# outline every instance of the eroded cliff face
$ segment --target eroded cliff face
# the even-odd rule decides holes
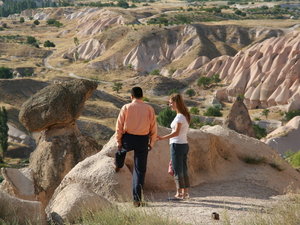
[[[283,105],[287,104],[287,110],[296,109],[300,107],[300,90],[299,86],[300,78],[300,32],[295,31],[280,37],[274,37],[253,45],[245,51],[241,51],[233,57],[225,56],[220,57],[213,60],[204,66],[203,70],[209,77],[213,74],[218,73],[221,79],[230,85],[226,89],[221,91],[219,97],[231,99],[239,94],[244,94],[246,103],[250,108],[263,107],[268,107],[276,105]]]

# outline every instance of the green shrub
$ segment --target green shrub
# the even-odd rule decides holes
[[[47,48],[54,47],[55,47],[55,44],[52,42],[48,40],[44,42],[44,47],[49,47]]]
[[[114,92],[115,90],[118,94],[120,92],[118,91],[122,89],[122,86],[123,84],[119,82],[115,82],[114,81],[113,86],[112,88]]]
[[[266,129],[262,128],[259,126],[255,124],[252,125],[257,139],[260,139],[266,136],[267,134]]]
[[[159,69],[155,69],[151,71],[150,74],[151,75],[160,75],[160,70]]]
[[[287,158],[287,160],[293,167],[298,168],[300,167],[300,151],[299,151],[295,153],[291,153]]]
[[[0,67],[0,79],[9,79],[13,78],[13,74],[11,69],[6,67]]]
[[[196,94],[195,90],[193,89],[189,89],[187,90],[186,90],[185,94],[189,96],[190,97],[197,95]]]
[[[26,43],[38,48],[39,48],[39,46],[38,42],[35,37],[31,36],[27,36],[27,38]]]
[[[35,25],[39,25],[40,24],[39,20],[34,20],[33,24]]]
[[[176,115],[176,112],[172,110],[168,107],[166,108],[159,112],[159,113],[157,117],[158,124],[165,127],[170,127],[171,122],[172,122]]]
[[[192,114],[199,114],[199,109],[196,107],[191,107],[190,112]]]
[[[143,97],[143,101],[148,102],[149,102],[149,98],[145,97]]]
[[[1,184],[4,179],[0,174],[0,182]]]
[[[268,116],[270,111],[269,109],[264,109],[261,113],[264,117],[265,115],[266,120]]]
[[[170,90],[169,89],[168,95],[171,95],[175,93],[179,93],[179,90],[175,88]]]
[[[22,23],[26,22],[25,21],[24,17],[20,17],[20,18],[19,22]]]
[[[208,116],[221,117],[222,115],[221,110],[219,106],[212,106],[210,107],[204,112],[204,116]]]
[[[204,88],[208,88],[209,85],[211,80],[209,77],[200,77],[197,82],[198,87],[199,86],[203,86]]]
[[[285,112],[284,115],[284,120],[288,121],[292,119],[293,117],[298,116],[300,115],[300,110],[291,110],[293,111]]]
[[[206,122],[201,122],[199,117],[192,117],[190,125],[190,128],[197,129],[202,128],[200,127],[207,125],[212,126],[216,125],[214,123]]]
[[[63,24],[58,21],[54,19],[48,19],[47,22],[48,25],[59,27],[63,26]]]

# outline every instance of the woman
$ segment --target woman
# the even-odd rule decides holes
[[[158,136],[158,140],[162,140],[169,139],[170,147],[170,152],[173,170],[174,170],[174,177],[176,185],[177,191],[175,198],[181,198],[179,199],[189,198],[188,189],[190,185],[189,180],[187,168],[187,156],[189,149],[187,138],[187,134],[191,117],[189,113],[187,108],[184,103],[181,94],[174,94],[170,96],[169,105],[172,110],[176,111],[177,114],[171,124],[172,131],[170,134],[163,136]]]

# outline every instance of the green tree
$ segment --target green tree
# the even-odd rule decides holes
[[[79,45],[79,39],[76,37],[75,36],[73,40],[76,47],[77,46]]]
[[[38,48],[39,47],[38,42],[36,38],[32,36],[27,36],[27,38],[26,43],[36,47]]]
[[[197,82],[198,87],[199,86],[203,86],[205,89],[208,88],[209,85],[211,81],[212,80],[208,77],[200,77]]]
[[[20,18],[19,22],[22,23],[26,22],[25,21],[24,17],[20,17]]]
[[[7,120],[8,122],[7,112],[5,108],[6,107],[2,107],[1,109],[0,107],[0,161],[3,162],[4,157],[8,147],[8,129]]]
[[[214,74],[213,76],[212,74],[211,81],[214,83],[218,83],[222,80],[219,78],[219,74]]]
[[[208,116],[221,117],[222,115],[221,110],[219,106],[213,106],[209,107],[206,111],[205,113],[204,111],[204,116]]]
[[[150,74],[151,75],[160,75],[160,70],[159,69],[155,69],[151,71]]]
[[[293,117],[298,116],[300,115],[300,110],[291,110],[293,111],[285,112],[284,115],[284,120],[288,121],[292,119]]]
[[[157,119],[159,125],[166,127],[170,127],[171,122],[172,122],[176,115],[176,112],[172,110],[168,107],[159,112]]]
[[[190,112],[192,114],[199,114],[199,109],[196,107],[191,107]]]
[[[39,20],[34,20],[33,24],[35,25],[39,25],[40,24]]]
[[[0,79],[9,79],[13,78],[13,74],[11,69],[6,67],[0,67]]]
[[[260,139],[266,136],[267,134],[266,130],[265,128],[261,128],[261,127],[255,124],[252,125],[257,139]]]
[[[187,90],[186,90],[185,94],[189,96],[190,97],[197,95],[196,94],[195,90],[193,89],[189,89]]]
[[[49,47],[47,48],[54,47],[55,47],[55,44],[52,42],[48,40],[44,42],[44,47]]]
[[[265,109],[262,111],[262,115],[266,117],[266,120],[268,116],[270,111],[269,109]]]
[[[123,84],[119,82],[115,82],[114,81],[113,86],[112,88],[114,92],[115,90],[118,94],[120,92],[118,91],[122,89],[122,86]]]

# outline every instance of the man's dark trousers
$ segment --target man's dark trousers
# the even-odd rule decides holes
[[[148,135],[134,135],[126,133],[122,136],[122,145],[123,149],[121,152],[117,152],[116,155],[116,166],[120,168],[122,168],[123,167],[126,155],[126,152],[133,150],[134,150],[134,159],[133,182],[133,200],[136,201],[141,201],[142,199],[141,194],[144,183],[147,164],[148,149],[149,137]]]

